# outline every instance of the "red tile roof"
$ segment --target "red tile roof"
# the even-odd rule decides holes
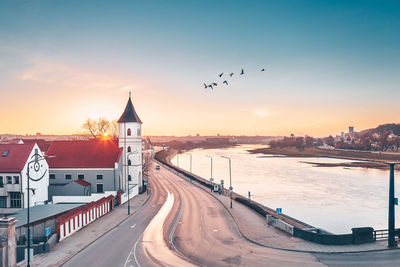
[[[0,144],[0,172],[11,172],[9,173],[21,172],[24,167],[33,148],[35,144],[31,143],[32,144]],[[4,152],[8,150],[7,156],[3,157]]]
[[[82,141],[53,141],[45,155],[47,156],[54,156],[56,157],[46,159],[50,168],[115,168],[115,162],[118,162],[120,154],[120,149],[118,146],[117,142],[110,140],[102,140],[98,141],[94,140],[86,140]]]
[[[90,183],[84,180],[81,180],[77,179],[79,180],[74,180],[74,182],[80,184],[82,186],[87,187],[85,186],[90,186]]]

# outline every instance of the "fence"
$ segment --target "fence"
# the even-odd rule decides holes
[[[110,195],[110,196],[102,198],[98,200],[76,208],[56,218],[56,231],[58,235],[59,241],[61,241],[100,217],[107,213],[111,210],[114,205],[114,196]]]

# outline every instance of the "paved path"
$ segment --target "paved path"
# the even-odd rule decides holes
[[[94,222],[83,228],[66,239],[56,244],[50,253],[39,254],[34,257],[31,263],[31,266],[59,266],[88,246],[90,244],[120,224],[128,218],[127,211],[127,203],[124,204],[115,208],[109,213],[100,218]],[[131,199],[132,211],[139,209],[149,197],[145,194],[141,194]],[[24,262],[18,266],[26,266],[26,262]],[[86,267],[92,266],[94,265],[86,265]],[[136,216],[134,215],[130,217]]]
[[[325,245],[306,241],[302,239],[294,237],[274,227],[267,224],[264,216],[263,216],[239,202],[233,201],[233,209],[230,208],[230,197],[221,195],[217,193],[211,193],[209,189],[193,181],[193,183],[217,199],[223,204],[234,219],[240,231],[245,237],[254,242],[262,245],[268,247],[287,250],[310,252],[345,253],[346,252],[361,252],[383,250],[387,249],[387,241],[380,241],[371,243],[356,245]],[[178,173],[178,176],[187,181],[187,178],[183,175]]]

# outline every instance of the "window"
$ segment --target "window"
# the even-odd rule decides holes
[[[83,180],[84,178],[84,174],[78,174],[78,178],[79,180]]]
[[[14,176],[14,182],[15,184],[19,184],[19,176]]]
[[[96,175],[97,179],[98,180],[102,180],[103,179],[103,175]]]
[[[132,147],[128,146],[127,152],[131,152],[131,148]]]
[[[56,178],[55,174],[49,174],[49,179],[56,179]]]
[[[3,187],[4,187],[4,185],[3,176],[0,176],[0,188]]]
[[[128,165],[131,165],[131,161],[132,160],[128,159]]]
[[[72,175],[70,174],[65,174],[65,179],[71,180],[72,179]]]
[[[131,136],[131,130],[132,129],[128,128],[127,133],[128,136]]]
[[[128,181],[131,181],[131,175],[128,175]]]
[[[101,183],[99,183],[95,186],[97,186],[97,193],[104,193],[103,188],[103,184]]]
[[[140,129],[137,129],[137,136],[140,136]]]
[[[7,184],[12,184],[12,177],[11,176],[7,176]]]
[[[10,192],[10,208],[21,208],[21,193],[19,192]]]
[[[7,197],[5,196],[0,196],[0,208],[7,208]]]

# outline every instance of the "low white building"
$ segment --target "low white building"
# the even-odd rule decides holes
[[[48,197],[49,173],[49,167],[40,150],[37,144],[29,144],[0,144],[0,213],[5,214],[10,213],[16,209],[26,208],[28,206],[27,202],[28,191],[27,187],[28,175],[28,166],[31,179],[30,182],[30,206],[44,204]],[[32,162],[35,158],[35,152],[41,160],[36,165]]]

